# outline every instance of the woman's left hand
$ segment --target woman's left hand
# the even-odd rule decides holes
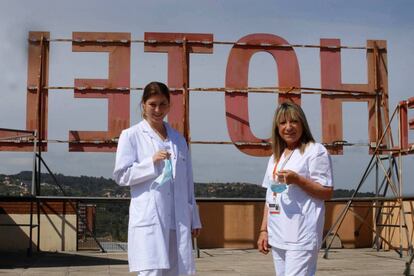
[[[298,184],[300,176],[295,172],[291,170],[282,170],[277,173],[278,179],[279,182],[287,184]]]
[[[201,233],[201,229],[199,228],[195,229],[192,229],[192,236],[193,238],[197,238],[200,234]]]

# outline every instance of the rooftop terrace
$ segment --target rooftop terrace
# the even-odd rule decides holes
[[[0,272],[1,276],[12,275],[86,275],[90,276],[99,275],[135,275],[128,272],[127,253],[74,252],[76,253],[36,253],[31,258],[15,253],[0,253]],[[405,268],[405,263],[408,257],[400,258],[395,251],[378,251],[371,249],[331,249],[327,260],[322,258],[322,251],[319,258],[317,275],[323,276],[328,275],[403,275]],[[254,250],[207,249],[201,251],[201,256],[196,260],[197,266],[197,275],[207,276],[214,275],[223,275],[227,276],[236,275],[252,276],[259,275],[275,275],[272,260],[270,254],[265,256]]]

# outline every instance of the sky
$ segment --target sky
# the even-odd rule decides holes
[[[414,96],[411,89],[414,37],[414,1],[322,1],[249,1],[245,0],[173,1],[162,0],[144,1],[111,1],[1,0],[0,5],[0,94],[0,128],[25,129],[27,61],[27,37],[29,31],[49,31],[52,38],[71,38],[74,31],[93,32],[130,32],[133,39],[144,39],[144,32],[177,32],[212,33],[216,41],[236,41],[251,33],[267,33],[277,35],[294,44],[319,44],[320,38],[339,38],[344,46],[365,46],[368,39],[386,40],[388,49],[389,105],[392,111],[399,101]],[[243,154],[232,145],[192,145],[192,153],[195,182],[244,182],[260,184],[263,178],[268,157],[253,157]],[[49,139],[68,139],[68,130],[105,130],[107,126],[107,104],[105,100],[85,99],[75,99],[71,90],[49,91]],[[72,53],[71,43],[52,43],[50,47],[49,86],[73,86],[74,78],[106,78],[108,74],[107,53]],[[190,116],[191,135],[193,140],[216,141],[229,141],[225,119],[224,97],[222,93],[193,93],[191,97]],[[69,153],[67,144],[51,144],[43,157],[54,173],[111,177],[115,158],[115,153]],[[226,65],[231,46],[215,45],[212,55],[192,55],[190,63],[190,87],[224,87]],[[142,44],[133,44],[131,50],[131,87],[142,87],[152,80],[167,81],[167,61],[165,53],[144,53]],[[367,147],[347,147],[343,156],[332,156],[336,189],[355,189],[370,158]],[[257,137],[264,138],[270,137],[272,116],[277,105],[277,95],[254,94],[249,96],[249,114],[253,132]],[[344,139],[349,142],[368,143],[366,103],[345,103],[343,107],[344,117]],[[249,70],[249,86],[277,86],[276,64],[269,54],[259,53],[253,56]],[[300,67],[301,83],[302,87],[321,87],[319,50],[295,48]],[[360,50],[343,50],[342,55],[342,78],[344,83],[367,83],[365,52]],[[32,157],[31,153],[0,152],[0,173],[14,173],[32,169]],[[316,140],[321,140],[320,95],[303,95],[302,104]],[[409,172],[414,163],[413,156],[403,157],[403,171],[404,195],[414,195],[414,175]],[[140,120],[139,102],[142,92],[131,92],[131,125]],[[365,191],[373,191],[374,180],[372,176],[361,188]],[[410,141],[414,141],[414,131],[410,131]],[[409,111],[409,117],[414,117],[414,111]]]

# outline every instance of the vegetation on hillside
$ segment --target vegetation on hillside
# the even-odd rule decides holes
[[[107,203],[93,203],[92,207],[95,211],[93,230],[97,236],[102,240],[113,241],[126,241],[127,237],[128,213],[128,202],[123,201],[119,202],[112,201]],[[98,197],[109,197],[126,198],[130,196],[129,187],[119,187],[113,180],[102,177],[78,176],[67,176],[60,174],[56,174],[55,177],[67,196]],[[197,198],[260,198],[264,199],[266,193],[265,189],[257,185],[246,183],[195,183],[195,193]],[[32,173],[28,171],[24,171],[14,175],[8,175],[0,174],[0,196],[26,196],[30,195],[32,177]],[[64,196],[50,174],[41,174],[41,195],[60,196]],[[334,197],[339,198],[349,197],[353,194],[354,190],[339,189],[334,191]],[[372,193],[359,193],[358,196],[370,197],[375,195]]]
[[[67,196],[102,197],[129,197],[129,187],[122,187],[118,185],[111,179],[102,177],[80,176],[66,176],[62,174],[56,174],[55,177]],[[265,189],[260,186],[253,184],[236,182],[238,183],[195,183],[195,190],[196,197],[209,198],[264,198],[266,193]],[[32,173],[29,171],[24,171],[14,175],[8,175],[0,174],[0,196],[19,196],[30,195],[30,190],[32,179]],[[62,196],[63,194],[55,182],[51,175],[44,173],[41,177],[41,195]],[[354,192],[354,190],[336,189],[334,192],[334,198],[341,198],[350,197]],[[357,197],[367,197],[374,196],[374,193],[358,193]]]

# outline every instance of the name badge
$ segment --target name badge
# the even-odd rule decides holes
[[[272,215],[280,214],[280,209],[278,204],[276,203],[272,203],[274,204],[269,204],[269,213]]]

